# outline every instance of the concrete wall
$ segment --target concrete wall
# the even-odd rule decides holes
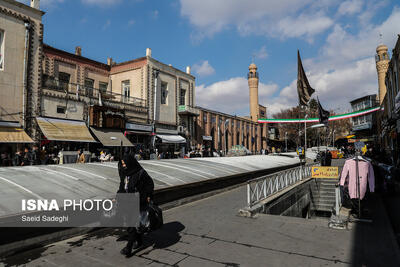
[[[43,96],[42,99],[42,116],[60,118],[65,119],[82,120],[84,119],[83,115],[84,113],[85,103],[80,101],[71,101],[73,100],[66,101],[66,99]],[[67,112],[65,114],[57,113],[57,106],[66,107]]]
[[[7,0],[0,0],[0,30],[4,31],[4,67],[0,72],[0,120],[7,120],[18,121],[25,126],[28,133],[36,140],[37,135],[34,117],[39,114],[40,109],[39,96],[39,88],[41,80],[41,62],[43,31],[43,27],[41,20],[43,12],[18,2]],[[28,53],[29,60],[27,64],[25,94],[23,94],[24,81],[23,72],[25,48],[25,21],[29,22],[30,26],[28,44]],[[23,108],[22,101],[24,97],[26,99],[25,114],[25,122],[22,118]]]
[[[122,87],[122,82],[126,80],[130,80],[130,96],[138,98],[145,99],[147,98],[145,93],[144,86],[144,79],[143,75],[144,71],[144,65],[143,67],[139,67],[127,71],[121,72],[114,74],[111,75],[112,85],[112,91],[119,94],[123,94]]]
[[[0,13],[0,30],[4,32],[3,48],[4,50],[4,60],[3,69],[0,69],[0,120],[18,121],[21,122],[22,118],[22,109],[23,79],[24,54],[25,38],[25,27],[23,21],[7,15]]]
[[[301,217],[305,218],[311,209],[313,200],[312,187],[315,182],[312,178],[311,180],[302,184],[297,186],[285,194],[284,194],[268,203],[264,205],[263,209],[263,213],[275,215],[279,215],[297,217]]]
[[[158,78],[157,103],[156,120],[164,123],[177,124],[177,117],[176,115],[177,111],[176,78],[165,73],[161,72]],[[161,87],[163,83],[167,83],[167,95],[165,104],[161,104]]]

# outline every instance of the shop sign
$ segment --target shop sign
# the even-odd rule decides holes
[[[203,136],[203,140],[208,141],[212,141],[212,137],[210,136]]]
[[[165,134],[176,134],[174,135],[178,134],[178,131],[173,129],[168,129],[156,127],[156,133]]]
[[[110,110],[106,110],[108,111],[105,111],[105,115],[119,116],[124,117],[124,114],[123,114],[119,112],[114,112]]]
[[[312,178],[326,178],[337,179],[339,175],[338,172],[338,167],[327,167],[319,166],[316,166],[312,167]]]
[[[126,123],[125,126],[126,129],[131,130],[136,130],[141,131],[152,132],[153,127],[151,126],[153,125],[145,125],[130,123]]]

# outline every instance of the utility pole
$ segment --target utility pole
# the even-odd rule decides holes
[[[287,132],[285,132],[285,150],[287,153]]]

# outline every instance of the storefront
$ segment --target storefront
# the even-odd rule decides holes
[[[96,143],[96,141],[90,133],[84,121],[80,121],[43,117],[38,117],[36,119],[42,133],[41,142],[41,147],[45,147],[45,150],[51,159],[55,160],[60,150],[67,151],[76,151],[79,149],[89,151],[90,149],[90,144]]]
[[[135,150],[146,150],[150,149],[151,145],[151,139],[153,130],[153,126],[151,125],[132,123],[131,124],[130,122],[125,124],[125,136],[138,148]]]
[[[207,149],[212,147],[213,145],[213,141],[212,143],[213,139],[212,136],[202,136],[203,144],[203,148]]]
[[[187,142],[185,138],[179,135],[177,130],[164,128],[156,128],[156,133],[154,141],[155,146],[162,158],[176,158],[183,155],[186,151]]]
[[[22,128],[18,122],[14,122],[0,121],[0,152],[1,156],[0,161],[0,166],[9,166],[13,165],[12,160],[17,150],[21,150],[25,145],[33,143],[33,141]]]

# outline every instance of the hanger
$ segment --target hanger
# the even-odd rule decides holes
[[[358,159],[359,160],[363,160],[361,161],[369,162],[367,159],[360,155],[358,156],[356,156],[351,159],[352,160],[356,160],[357,157]]]

